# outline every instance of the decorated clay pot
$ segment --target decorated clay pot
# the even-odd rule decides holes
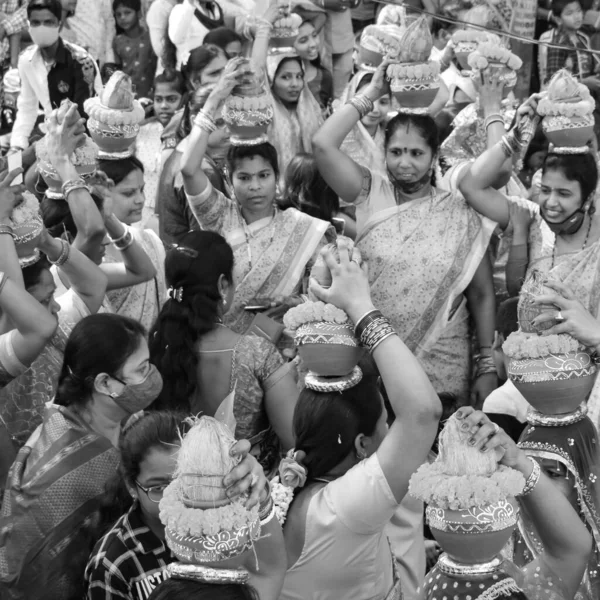
[[[498,72],[500,81],[503,82],[503,98],[506,99],[517,83],[517,72],[505,65],[505,64],[497,62],[489,61],[488,69]],[[478,90],[481,80],[481,71],[474,69],[471,74],[471,78]]]
[[[106,123],[102,123],[90,117],[87,122],[88,130],[92,138],[100,149],[99,156],[100,159],[107,158],[118,159],[127,158],[133,155],[134,150],[133,146],[140,129],[140,124],[127,124],[113,125]]]
[[[418,108],[425,109],[429,107],[435,99],[440,89],[439,70],[438,63],[430,62],[428,63],[409,63],[393,64],[388,67],[386,74],[390,81],[390,86],[392,93],[402,108],[413,109]]]
[[[581,147],[586,146],[593,137],[594,133],[594,119],[593,115],[567,117],[562,115],[547,115],[542,120],[542,128],[545,135],[549,141],[556,147]]]
[[[488,504],[463,510],[453,510],[440,508],[430,504],[426,510],[427,521],[433,535],[444,551],[455,561],[463,563],[477,563],[489,561],[498,555],[509,539],[516,525],[519,512],[518,505],[514,497]]]
[[[267,141],[267,130],[273,118],[273,108],[271,98],[266,94],[247,97],[233,95],[227,98],[223,111],[223,118],[231,131],[231,141],[233,145],[246,144],[258,144]]]
[[[508,376],[519,391],[532,406],[538,411],[545,414],[561,414],[574,411],[586,400],[590,393],[594,384],[597,369],[589,354],[583,350],[561,354],[551,354],[538,358],[510,359],[508,366]]]
[[[295,339],[300,357],[308,370],[321,377],[341,377],[351,373],[362,357],[364,350],[358,346],[354,334],[353,326],[349,324],[340,324],[329,322],[320,321],[305,324],[298,328]]]
[[[43,161],[38,162],[37,170],[41,175],[48,187],[46,192],[46,196],[52,199],[63,199],[62,188],[62,180],[56,171],[50,163]],[[79,165],[75,165],[75,168],[79,176],[86,180],[90,178],[96,171],[96,164]]]

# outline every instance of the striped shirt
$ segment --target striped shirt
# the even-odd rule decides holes
[[[146,526],[142,520],[138,504],[134,503],[130,510],[119,519],[108,533],[98,541],[92,553],[85,571],[85,577],[88,587],[87,600],[113,600],[117,599],[138,600],[147,600],[153,590],[169,576],[166,568],[168,564],[176,560],[164,543]]]

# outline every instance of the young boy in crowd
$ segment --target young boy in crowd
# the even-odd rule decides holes
[[[540,49],[539,59],[540,63],[540,78],[545,86],[555,73],[564,67],[581,80],[594,75],[597,66],[596,60],[592,54],[585,51],[591,48],[589,38],[581,30],[584,17],[584,10],[580,0],[552,0],[551,7],[553,18],[559,26],[541,35],[540,41],[563,46],[568,46],[573,49],[565,49],[542,45]]]
[[[156,71],[157,59],[152,48],[148,31],[142,27],[140,22],[141,16],[141,0],[114,0],[113,9],[118,33],[114,40],[113,47],[116,61],[121,65],[121,69],[132,78],[134,89],[138,98],[152,98],[153,78]]]

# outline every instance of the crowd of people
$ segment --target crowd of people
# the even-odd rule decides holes
[[[600,382],[594,382],[600,357],[600,222],[597,212],[600,118],[600,2],[587,0],[289,0],[0,0],[0,600],[177,600],[190,598],[276,600],[600,600]],[[452,463],[444,423],[452,423],[477,458],[443,476],[481,469],[465,484],[509,491],[517,499],[487,511],[482,491],[459,519],[459,492],[442,507],[416,487],[423,467]],[[510,537],[487,556],[478,542],[510,528]],[[439,495],[451,488],[438,478]]]

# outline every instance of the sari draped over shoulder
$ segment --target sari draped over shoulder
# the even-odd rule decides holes
[[[231,200],[213,188],[211,184],[198,196],[187,196],[189,205],[202,229],[216,232],[224,236],[234,251],[234,284],[236,289],[232,305],[224,319],[225,324],[237,333],[244,334],[250,326],[254,317],[252,313],[244,310],[245,306],[260,301],[290,296],[299,292],[305,272],[322,246],[327,242],[326,235],[335,235],[330,224],[292,208],[282,211],[274,208],[274,216],[260,220],[248,225],[245,221],[235,200]]]
[[[367,168],[371,171],[383,175],[386,173],[386,167],[384,145],[384,128],[379,126],[373,138],[359,120],[345,139],[340,149],[355,162]],[[358,87],[365,76],[370,73],[366,71],[358,71],[353,77],[346,88],[340,100],[340,107],[344,105],[356,95]]]
[[[83,569],[94,542],[91,531],[97,520],[97,515],[106,482],[113,476],[119,464],[119,453],[107,439],[95,433],[72,411],[62,406],[48,405],[45,410],[43,423],[20,451],[9,475],[0,518],[0,596],[4,599],[43,600],[59,600],[83,597]]]
[[[277,151],[279,167],[282,182],[287,167],[294,156],[301,152],[312,153],[312,137],[323,123],[320,105],[310,90],[306,82],[294,110],[288,108],[273,94],[274,116],[268,130],[268,138]],[[275,76],[280,65],[285,59],[295,59],[302,63],[297,54],[291,52],[269,55],[267,59],[267,74],[269,83],[272,87]]]
[[[135,240],[140,244],[151,260],[156,270],[156,274],[154,278],[141,284],[113,290],[107,292],[107,296],[115,313],[135,320],[141,323],[147,332],[151,329],[155,322],[166,297],[166,288],[164,271],[165,249],[160,239],[153,231],[130,228]],[[105,257],[106,262],[117,262],[110,257]]]
[[[485,255],[495,223],[476,214],[458,194],[433,190],[430,196],[397,205],[393,187],[389,180],[365,170],[365,187],[357,202],[357,220],[359,227],[358,246],[369,264],[369,277],[373,302],[391,322],[395,330],[409,348],[421,361],[436,390],[456,393],[464,402],[467,393],[469,376],[468,314],[463,294]]]
[[[598,438],[594,425],[587,416],[572,425],[557,427],[530,425],[524,431],[519,441],[519,445],[528,455],[537,459],[548,459],[557,461],[565,467],[569,478],[573,480],[578,499],[577,507],[580,518],[586,525],[593,539],[593,545],[585,575],[579,590],[575,596],[576,600],[592,600],[600,597],[600,483],[600,466],[598,457],[599,445]],[[526,566],[533,560],[538,559],[544,550],[533,526],[525,512],[521,511],[518,530],[515,534],[514,554],[513,559],[518,566]]]

